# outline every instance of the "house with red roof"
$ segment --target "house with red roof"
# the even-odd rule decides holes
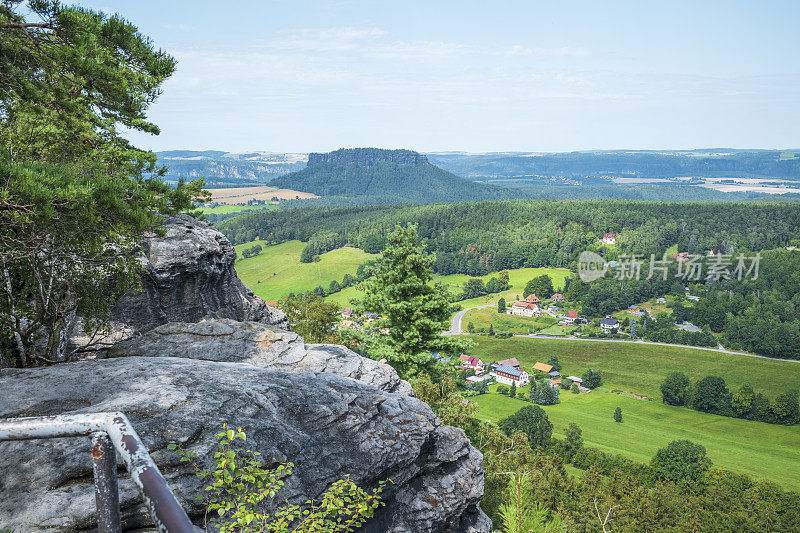
[[[477,370],[482,370],[484,366],[483,362],[480,358],[473,356],[469,356],[465,354],[461,354],[459,358],[462,368],[469,368]]]
[[[604,233],[604,237],[600,240],[605,244],[612,245],[614,245],[616,241],[616,234],[614,233]]]
[[[555,293],[550,299],[554,302],[562,302],[566,301],[566,298],[560,293]]]
[[[522,316],[528,316],[528,317],[542,314],[539,305],[542,301],[534,294],[530,294],[524,299],[513,303],[511,307],[511,314]]]

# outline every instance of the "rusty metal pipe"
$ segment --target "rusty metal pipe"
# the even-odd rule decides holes
[[[79,436],[89,436],[99,432],[105,434],[122,458],[148,509],[158,531],[170,533],[192,533],[196,531],[184,510],[180,505],[126,416],[120,412],[99,413],[4,419],[0,419],[0,441],[9,440],[23,440]],[[102,511],[98,506],[98,520]],[[115,469],[116,463],[114,458],[113,463]],[[117,503],[117,517],[119,507]]]
[[[117,477],[117,470],[116,453],[108,434],[99,431],[92,434],[92,442],[91,455],[93,468],[98,526],[98,533],[121,533],[121,523]]]

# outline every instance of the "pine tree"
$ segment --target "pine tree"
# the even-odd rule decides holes
[[[613,417],[615,422],[620,423],[623,421],[622,415],[622,411],[620,407],[616,407]]]
[[[432,365],[431,352],[437,351],[447,353],[458,351],[466,346],[464,341],[439,334],[450,327],[448,293],[442,285],[431,283],[432,275],[431,268],[435,259],[432,255],[426,254],[418,241],[416,224],[405,227],[398,225],[390,235],[388,244],[373,268],[374,278],[365,282],[365,296],[362,302],[364,308],[381,315],[386,321],[389,331],[388,337],[384,336],[378,340],[373,355],[382,357],[387,356],[393,367],[404,377],[410,377]]]
[[[498,313],[502,314],[506,312],[506,303],[505,299],[501,297],[498,302]]]
[[[514,382],[513,380],[512,382],[509,395],[512,398],[516,396],[516,389],[517,389],[515,380]]]

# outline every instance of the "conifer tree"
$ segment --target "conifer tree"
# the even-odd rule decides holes
[[[389,237],[387,246],[373,268],[374,278],[365,282],[365,295],[362,304],[365,309],[380,314],[386,322],[389,332],[387,341],[384,345],[375,347],[374,356],[387,358],[401,376],[410,377],[432,365],[431,352],[449,353],[463,349],[467,343],[461,340],[441,335],[451,325],[447,290],[441,285],[431,283],[432,277],[431,268],[435,259],[432,255],[426,254],[418,241],[416,225],[402,226],[398,225]]]

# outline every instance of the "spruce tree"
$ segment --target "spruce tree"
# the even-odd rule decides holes
[[[417,225],[397,226],[389,236],[388,244],[372,269],[374,277],[365,283],[365,296],[361,304],[365,309],[380,314],[385,320],[390,333],[378,340],[372,351],[375,357],[387,357],[392,366],[404,377],[410,377],[432,366],[431,352],[451,353],[465,348],[465,341],[440,334],[450,327],[450,316],[447,290],[441,285],[431,283],[434,256],[425,253],[418,241]]]

